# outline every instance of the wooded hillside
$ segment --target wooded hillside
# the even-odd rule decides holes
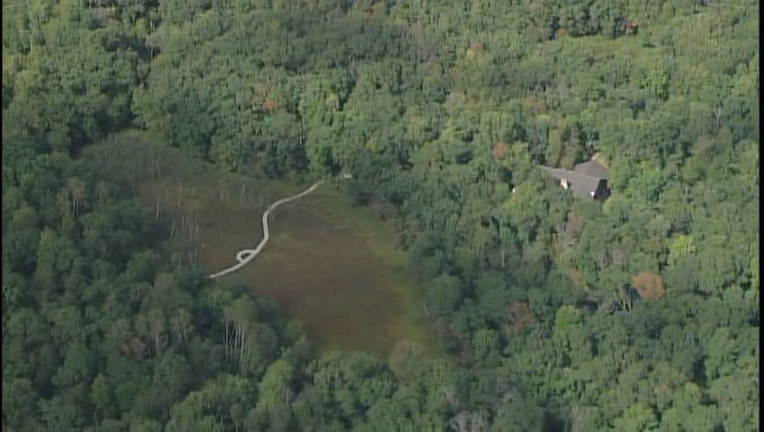
[[[10,0],[3,2],[2,154],[3,160],[3,425],[11,430],[240,430],[755,431],[759,422],[759,4],[753,1],[543,0],[409,1],[337,0]],[[385,360],[361,353],[316,356],[300,329],[271,302],[252,296],[245,287],[208,282],[203,269],[170,259],[169,233],[138,205],[127,186],[103,181],[75,157],[80,148],[129,126],[149,129],[189,155],[245,175],[284,179],[352,171],[346,192],[357,203],[374,207],[395,226],[411,270],[426,288],[422,307],[453,360],[429,359],[404,342]],[[576,199],[545,177],[538,165],[569,168],[596,155],[608,166],[611,195],[604,203]]]

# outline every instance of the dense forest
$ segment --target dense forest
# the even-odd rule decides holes
[[[6,0],[2,16],[2,424],[3,430],[178,431],[640,431],[759,431],[759,3],[754,1],[656,0]],[[270,300],[254,296],[244,285],[206,280],[208,269],[170,260],[170,233],[134,198],[128,186],[103,180],[77,158],[78,150],[128,127],[150,129],[187,154],[240,174],[294,181],[352,171],[344,192],[357,204],[370,207],[393,225],[425,294],[423,308],[449,356],[429,358],[414,344],[401,343],[387,359],[360,352],[319,354],[299,325]],[[547,180],[538,165],[569,167],[594,157],[609,167],[611,196],[603,202],[577,199]]]

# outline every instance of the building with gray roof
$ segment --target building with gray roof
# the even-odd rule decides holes
[[[607,185],[608,172],[606,168],[595,160],[576,165],[572,171],[544,166],[538,167],[543,171],[552,177],[559,180],[562,187],[569,190],[576,196],[593,200],[606,198],[609,193]]]

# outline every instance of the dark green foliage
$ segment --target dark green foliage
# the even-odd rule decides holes
[[[758,5],[751,1],[434,1],[135,1],[19,0],[3,2],[3,425],[18,430],[500,430],[674,430],[679,431],[756,430],[758,421],[759,241]],[[193,157],[211,160],[225,170],[289,180],[312,174],[353,174],[344,187],[355,204],[371,206],[392,223],[424,290],[421,307],[451,355],[448,361],[425,358],[414,345],[401,342],[386,361],[360,353],[316,355],[301,329],[267,300],[251,297],[246,287],[209,282],[203,270],[175,258],[167,230],[133,200],[136,185],[107,183],[74,157],[81,147],[130,125],[151,129]],[[608,163],[611,195],[604,203],[573,199],[536,169],[541,163],[569,168],[596,155]],[[644,273],[661,286],[641,287],[632,278]]]

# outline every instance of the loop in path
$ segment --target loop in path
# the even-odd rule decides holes
[[[299,199],[315,191],[322,181],[318,181],[306,190],[296,195],[279,200],[270,205],[262,216],[263,238],[255,249],[243,249],[237,252],[236,257],[238,263],[228,268],[209,276],[209,278],[214,279],[236,271],[242,268],[257,256],[264,248],[270,237],[268,221],[268,217],[272,211],[282,204]]]

